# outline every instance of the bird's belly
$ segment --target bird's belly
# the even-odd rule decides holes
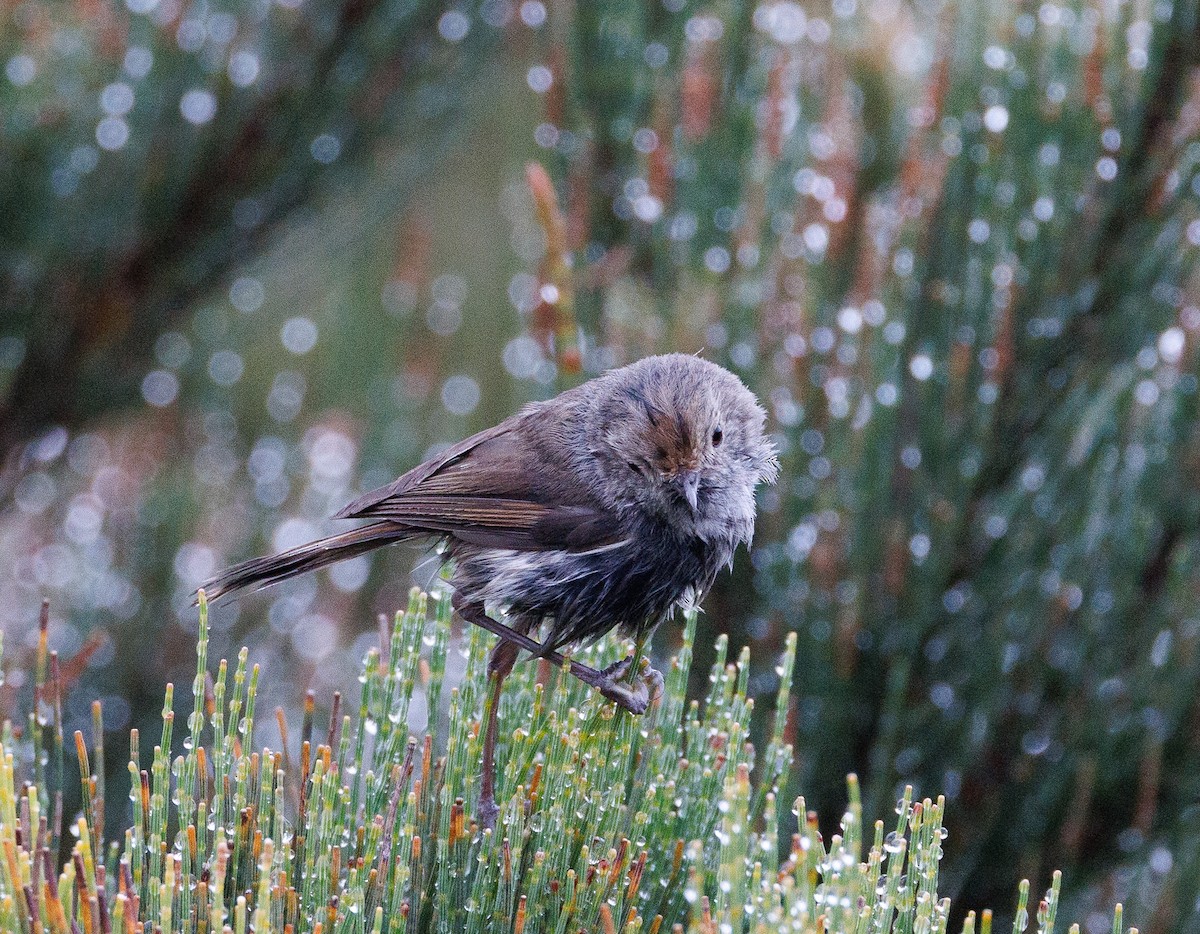
[[[586,552],[549,551],[539,552],[487,549],[460,556],[453,583],[470,598],[503,607],[516,614],[552,620],[552,628],[546,639],[555,646],[592,641],[618,626],[629,633],[657,623],[676,606],[691,599],[711,581],[712,573],[701,552],[672,542],[651,542],[649,547],[626,542]]]

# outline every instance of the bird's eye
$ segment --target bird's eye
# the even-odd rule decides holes
[[[713,431],[711,439],[712,446],[715,448],[720,446],[723,440],[723,432],[721,428],[718,428]]]
[[[630,470],[634,472],[635,474],[642,475],[643,471],[640,465],[635,462],[631,461],[626,463]]]

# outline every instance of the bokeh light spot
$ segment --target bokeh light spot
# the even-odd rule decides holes
[[[147,374],[142,382],[141,389],[142,395],[149,404],[156,407],[165,407],[175,401],[179,391],[179,380],[175,374],[167,370],[154,370]]]
[[[308,353],[316,344],[319,333],[317,325],[308,317],[295,317],[288,320],[281,329],[281,340],[285,348],[293,354],[302,355]]]
[[[455,375],[446,380],[441,391],[441,399],[447,411],[459,415],[467,415],[476,408],[480,400],[481,394],[478,384],[473,378],[465,375]]]
[[[215,117],[217,109],[217,102],[214,94],[206,89],[193,89],[186,92],[181,98],[179,108],[181,114],[186,121],[197,126],[203,125],[211,121]]]
[[[464,40],[470,29],[470,21],[466,15],[458,10],[449,10],[443,14],[438,23],[438,30],[442,37],[450,42],[456,43]]]

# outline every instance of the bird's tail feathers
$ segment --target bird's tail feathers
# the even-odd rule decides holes
[[[207,601],[211,603],[231,593],[247,589],[256,590],[282,581],[420,534],[412,529],[389,522],[379,522],[302,545],[277,554],[250,559],[228,568],[202,586]]]

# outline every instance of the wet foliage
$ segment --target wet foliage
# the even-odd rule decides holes
[[[746,691],[770,709],[780,677],[774,671],[789,632],[799,640],[788,724],[797,754],[786,800],[800,793],[826,815],[838,813],[846,773],[860,774],[866,813],[881,814],[907,785],[947,800],[948,860],[941,879],[957,903],[1005,905],[1018,880],[1066,870],[1065,902],[1090,933],[1111,928],[1108,904],[1125,900],[1129,918],[1146,929],[1196,927],[1200,746],[1197,744],[1197,9],[1195,4],[666,3],[371,10],[385,62],[401,43],[424,64],[371,111],[366,76],[330,96],[289,84],[303,132],[281,133],[245,187],[197,174],[212,226],[199,225],[136,302],[119,273],[133,243],[174,244],[182,178],[153,169],[226,157],[281,60],[312,76],[325,7],[262,9],[235,29],[213,12],[64,8],[54,30],[20,4],[5,13],[5,309],[0,323],[0,396],[19,411],[40,345],[86,347],[90,377],[63,382],[68,407],[32,420],[6,449],[0,616],[11,655],[33,649],[41,597],[51,596],[51,631],[65,653],[89,646],[88,685],[105,696],[105,727],[147,726],[165,680],[187,680],[194,623],[186,595],[220,563],[319,534],[325,515],[452,440],[589,374],[660,349],[700,351],[740,373],[766,404],[784,453],[781,482],[761,500],[755,553],[711,599],[703,627],[749,645]],[[353,621],[404,602],[411,555],[364,559],[213,613],[214,652],[244,641],[276,673],[261,702],[299,717],[310,684],[322,701],[351,682],[375,634],[355,635]],[[96,344],[59,342],[55,306],[82,310]],[[195,88],[213,98],[207,122],[188,119],[182,101]],[[461,58],[505,43],[472,85]],[[466,120],[449,146],[440,107],[465,105]],[[350,184],[315,184],[359,152]],[[261,224],[239,227],[246,198],[263,199]],[[241,87],[241,52],[258,55],[258,77]],[[130,48],[148,48],[155,68],[139,79]],[[68,729],[90,723],[90,709],[66,706]],[[657,651],[670,653],[678,634],[664,630]]]
[[[106,835],[102,729],[89,753],[83,732],[75,732],[84,800],[70,859],[59,873],[53,855],[62,831],[60,801],[62,748],[61,679],[43,640],[38,653],[37,708],[21,740],[8,719],[0,736],[0,840],[8,857],[0,870],[0,923],[12,931],[233,932],[492,932],[591,931],[777,934],[784,931],[945,932],[951,905],[938,891],[945,800],[914,801],[911,786],[896,804],[895,819],[865,827],[856,777],[849,776],[849,806],[828,845],[801,797],[792,806],[802,825],[781,849],[777,796],[793,762],[778,718],[760,763],[744,734],[754,701],[747,696],[749,656],[726,665],[727,639],[720,637],[704,703],[686,697],[696,617],[691,614],[663,694],[643,717],[632,717],[546,666],[522,665],[505,700],[499,826],[482,832],[474,819],[483,692],[471,677],[454,685],[449,652],[471,670],[484,663],[489,638],[477,629],[457,650],[448,650],[449,599],[415,592],[364,661],[358,710],[342,717],[335,701],[323,741],[308,703],[298,742],[289,739],[283,712],[277,709],[281,749],[254,745],[260,669],[247,663],[248,650],[208,671],[207,607],[201,604],[197,664],[182,754],[172,757],[176,701],[168,685],[160,741],[144,768],[138,733],[130,736],[133,826],[111,841]],[[1051,934],[1059,920],[1059,874],[1035,913],[1037,934]],[[418,737],[409,732],[418,706],[435,712],[448,692],[448,724]],[[12,765],[23,738],[31,741],[35,783],[23,783]],[[1029,883],[1021,882],[1013,934],[1029,926]],[[797,645],[791,638],[779,674],[791,675]],[[963,934],[977,930],[974,910],[962,923]],[[991,932],[991,911],[982,912],[978,929]],[[787,709],[787,676],[777,707]],[[1111,929],[1123,931],[1119,905]]]

